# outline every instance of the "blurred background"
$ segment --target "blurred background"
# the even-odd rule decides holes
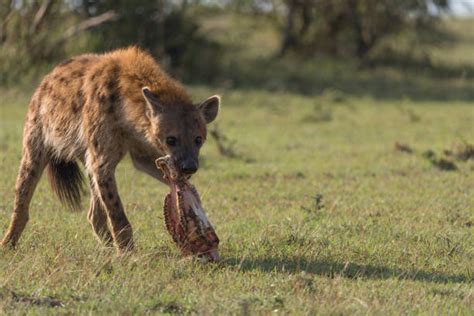
[[[469,88],[474,72],[474,21],[471,17],[474,13],[474,1],[470,0],[198,0],[144,0],[136,1],[118,0],[0,0],[0,85],[5,86],[34,83],[56,63],[70,56],[86,52],[101,52],[130,45],[137,45],[150,51],[173,76],[189,84],[217,85],[223,88],[251,88],[271,90],[284,90],[306,94],[320,93],[329,88],[358,96],[370,95],[376,97],[391,98],[408,97],[414,99],[473,99],[474,89]]]

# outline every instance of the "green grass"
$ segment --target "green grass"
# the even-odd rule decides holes
[[[104,248],[98,244],[86,219],[88,196],[83,201],[83,212],[71,212],[65,209],[52,194],[45,178],[40,182],[30,207],[30,221],[16,251],[0,250],[0,313],[129,314],[162,313],[233,314],[268,314],[274,311],[289,314],[474,314],[474,160],[460,161],[442,153],[445,149],[455,150],[460,143],[474,143],[474,105],[473,59],[467,57],[474,46],[471,35],[459,39],[456,45],[433,49],[432,66],[412,65],[406,69],[386,66],[375,69],[359,69],[354,64],[328,60],[297,62],[293,59],[273,60],[271,50],[277,48],[277,41],[234,27],[235,33],[227,38],[249,40],[236,53],[242,60],[223,59],[231,73],[217,88],[196,85],[189,87],[197,100],[219,92],[223,97],[222,110],[217,122],[219,130],[229,139],[224,145],[235,152],[235,158],[223,156],[212,138],[203,148],[201,169],[192,180],[202,196],[203,204],[221,240],[221,264],[207,265],[182,258],[165,229],[162,214],[163,198],[169,189],[133,168],[128,157],[119,167],[117,174],[121,196],[135,233],[137,250],[129,256],[117,257],[113,249]],[[0,232],[6,229],[12,209],[16,173],[21,155],[22,127],[31,87],[25,91],[0,89]],[[441,170],[423,156],[428,150],[455,163],[457,171]],[[215,30],[227,21],[216,19],[208,27],[225,41],[226,35]],[[414,150],[411,154],[395,150],[395,142],[408,145]],[[467,21],[450,26],[458,33],[474,23]],[[263,44],[248,51],[245,46],[256,42]]]
[[[363,314],[436,313],[468,314],[474,312],[474,249],[473,245],[474,161],[455,162],[459,170],[449,172],[436,169],[421,154],[429,149],[439,153],[459,142],[474,140],[474,111],[471,103],[459,102],[376,101],[368,98],[356,98],[329,91],[317,97],[303,97],[297,94],[231,90],[223,92],[224,104],[218,122],[220,130],[229,138],[238,157],[233,159],[221,156],[212,139],[204,147],[203,166],[193,181],[202,195],[204,205],[221,239],[222,262],[217,265],[205,265],[182,259],[164,228],[161,210],[166,187],[133,169],[128,159],[119,166],[118,179],[121,195],[134,229],[138,249],[128,257],[118,258],[113,250],[101,248],[94,238],[85,214],[66,211],[52,194],[45,179],[39,185],[31,206],[31,218],[17,251],[2,251],[0,255],[0,309],[8,313],[109,313],[246,313],[279,311],[285,313],[356,313]],[[0,165],[0,211],[2,232],[6,228],[11,211],[16,170],[20,159],[22,123],[28,97],[6,92],[6,102],[1,104]],[[412,155],[394,150],[396,141],[409,144],[415,151]],[[199,99],[211,93],[207,87],[193,87],[193,93]],[[323,199],[317,203],[317,194]]]

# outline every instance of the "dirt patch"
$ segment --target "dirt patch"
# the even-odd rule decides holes
[[[395,150],[401,152],[410,154],[414,153],[414,151],[409,145],[401,143],[397,141],[394,145]]]
[[[448,171],[453,171],[458,170],[458,168],[456,164],[452,161],[444,158],[440,158],[440,159],[431,160],[430,162],[436,167],[441,170]]]
[[[435,151],[431,149],[426,150],[421,153],[421,157],[429,161],[431,165],[440,170],[445,171],[454,171],[458,170],[458,166],[456,165],[455,161],[466,161],[474,156],[474,146],[465,143],[464,145],[459,145],[453,150],[444,150],[439,156]],[[417,151],[410,146],[410,145],[396,141],[394,145],[394,148],[396,151],[408,154],[413,154]]]
[[[435,167],[440,170],[445,171],[454,171],[458,170],[458,168],[456,164],[451,160],[447,158],[442,157],[438,158],[436,154],[433,150],[428,150],[424,152],[423,152],[422,156],[426,159]]]
[[[65,302],[51,296],[40,297],[32,296],[15,292],[7,289],[0,289],[0,297],[6,299],[10,299],[14,303],[19,303],[29,305],[41,306],[54,307],[54,308],[59,307],[64,307],[66,306]]]
[[[467,161],[471,159],[474,159],[474,145],[464,142],[465,143],[460,143],[455,145],[453,149],[446,149],[443,151],[444,155],[451,157],[459,161]]]
[[[159,302],[150,308],[149,310],[154,312],[158,312],[166,314],[182,314],[186,311],[185,310],[179,303],[173,301],[171,302]]]

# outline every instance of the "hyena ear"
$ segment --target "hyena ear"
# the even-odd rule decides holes
[[[157,96],[153,93],[151,91],[149,87],[142,87],[142,92],[148,106],[147,112],[147,116],[148,114],[152,114],[156,115],[163,112],[163,108]]]
[[[220,96],[216,95],[210,97],[204,101],[200,104],[198,106],[199,111],[200,111],[205,119],[206,123],[208,124],[215,120],[218,114],[220,106]]]

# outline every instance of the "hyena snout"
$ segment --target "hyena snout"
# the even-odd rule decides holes
[[[197,159],[191,158],[193,157],[189,157],[182,160],[178,163],[179,171],[180,169],[181,173],[186,174],[188,175],[193,174],[198,170],[198,163]]]

